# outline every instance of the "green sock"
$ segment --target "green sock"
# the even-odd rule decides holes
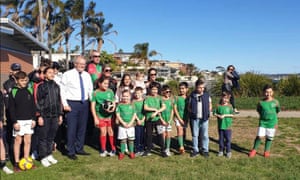
[[[261,143],[261,139],[257,137],[255,140],[253,149],[257,150],[259,147]]]
[[[268,139],[266,139],[265,146],[265,151],[270,151],[271,146],[272,142],[272,140]]]
[[[166,148],[169,149],[170,149],[171,139],[170,137],[166,137]]]
[[[183,136],[178,136],[178,139],[179,147],[183,147]]]
[[[134,152],[134,141],[130,140],[129,141],[129,152],[132,152],[130,153]]]
[[[126,146],[126,142],[121,142],[120,146],[121,150],[121,153],[124,153],[125,151]]]

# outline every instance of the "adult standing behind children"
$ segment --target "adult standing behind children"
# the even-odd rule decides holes
[[[89,153],[85,152],[83,148],[85,140],[85,135],[88,118],[89,108],[89,103],[88,99],[90,98],[93,91],[93,86],[91,78],[89,74],[85,71],[86,61],[83,56],[77,56],[74,62],[75,68],[72,69],[65,72],[63,75],[61,83],[61,91],[62,101],[64,109],[67,113],[67,143],[68,157],[73,160],[77,160],[77,156],[74,154],[83,155],[89,155]]]
[[[227,68],[227,70],[224,74],[224,79],[222,87],[222,92],[226,92],[230,93],[230,103],[232,106],[234,110],[234,113],[239,113],[235,105],[235,100],[233,92],[233,88],[239,89],[239,83],[238,81],[240,78],[239,74],[235,71],[235,67],[233,65],[229,65]]]
[[[112,90],[114,93],[115,95],[117,88],[117,83],[116,78],[115,80],[112,76],[112,69],[110,65],[108,64],[104,64],[102,68],[102,73],[101,77],[102,76],[109,78],[109,84],[108,88]]]
[[[91,54],[90,55],[90,60],[92,60],[88,63],[86,68],[88,73],[89,73],[92,79],[93,84],[95,89],[96,87],[96,81],[101,75],[102,69],[102,65],[100,61],[100,52],[96,51],[97,50],[92,50]]]
[[[202,148],[203,156],[207,158],[209,155],[209,137],[208,133],[209,121],[210,113],[212,110],[212,103],[211,98],[208,92],[205,91],[205,82],[199,79],[195,82],[195,90],[191,93],[188,106],[189,107],[191,123],[192,131],[193,152],[190,157],[196,157],[199,153],[198,141],[199,133],[200,130],[200,136],[202,144]]]
[[[156,81],[157,74],[157,70],[154,68],[150,68],[148,71],[148,76],[147,74],[148,81],[146,83],[147,95],[149,95],[151,90],[150,91],[150,87],[149,89],[151,83],[154,82],[159,85],[158,88],[158,94],[160,94],[161,85],[160,83]]]

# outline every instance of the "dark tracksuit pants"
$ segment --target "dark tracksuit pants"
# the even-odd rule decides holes
[[[48,155],[52,154],[53,143],[58,127],[58,119],[57,117],[55,118],[43,118],[44,122],[44,125],[42,126],[38,126],[38,136],[39,141],[38,145],[39,155],[41,159],[48,156]]]
[[[231,152],[231,136],[232,132],[231,129],[225,129],[227,130],[221,129],[218,130],[219,134],[219,152],[223,152],[224,150],[224,144],[225,142],[226,151],[227,153]]]

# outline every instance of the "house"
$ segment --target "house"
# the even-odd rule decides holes
[[[33,55],[40,56],[49,50],[44,44],[39,41],[29,33],[12,21],[7,18],[0,18],[0,64],[1,74],[0,82],[1,86],[6,79],[7,81],[10,71],[10,67],[12,63],[18,63],[22,65],[22,70],[28,73],[32,71],[34,67],[33,59]]]

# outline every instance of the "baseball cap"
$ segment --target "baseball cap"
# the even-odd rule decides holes
[[[15,63],[11,64],[11,70],[16,71],[22,70],[21,69],[21,65],[18,63]]]

